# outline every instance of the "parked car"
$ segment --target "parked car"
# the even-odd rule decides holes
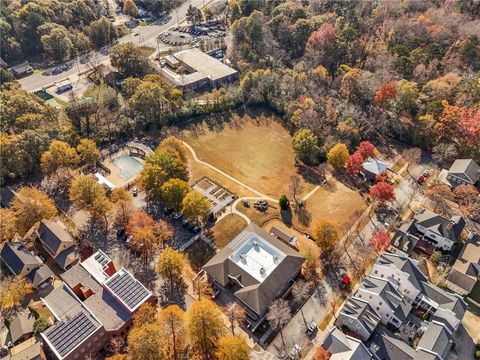
[[[427,178],[431,175],[430,174],[429,170],[425,170],[422,175],[423,176],[426,178]]]
[[[291,350],[288,355],[288,358],[293,360],[294,359],[300,359],[301,352],[301,348],[300,345],[296,344],[295,344]]]
[[[192,230],[193,233],[196,234],[200,232],[201,230],[202,229],[198,226],[195,226]]]
[[[138,188],[136,187],[134,187],[132,191],[132,194],[135,198],[138,194]]]
[[[311,322],[307,325],[306,332],[310,334],[315,332],[317,328],[317,324],[313,321]]]
[[[183,212],[179,211],[180,212],[176,212],[173,214],[173,218],[176,220],[180,219],[183,215]]]
[[[423,184],[425,181],[426,180],[424,176],[422,175],[418,177],[417,182],[419,184]]]

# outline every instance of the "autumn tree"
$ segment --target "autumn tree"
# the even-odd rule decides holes
[[[190,186],[187,182],[177,178],[173,178],[164,183],[161,188],[162,197],[163,201],[167,207],[175,209],[176,211],[180,211],[182,208],[182,204],[183,200],[187,194],[190,190]]]
[[[217,359],[242,360],[250,360],[250,350],[244,339],[238,336],[232,336],[228,335],[220,338],[218,342],[218,349],[216,353]]]
[[[216,304],[209,299],[203,298],[196,301],[191,305],[186,314],[186,326],[189,340],[194,354],[198,354],[202,359],[206,360],[214,358],[216,353],[219,339],[224,333],[224,325],[222,319],[222,313]]]
[[[314,355],[313,360],[329,360],[331,357],[331,353],[330,353],[322,346],[316,348]]]
[[[15,276],[2,279],[0,285],[0,311],[4,316],[10,314],[20,307],[24,299],[28,296],[33,292],[31,283],[24,278],[22,278]]]
[[[283,328],[287,325],[290,320],[292,315],[291,310],[287,301],[283,299],[275,299],[270,306],[266,317],[270,325],[275,331],[279,331],[281,336],[282,341],[282,345],[285,346],[285,343],[283,335]]]
[[[136,327],[141,327],[147,324],[148,324],[152,323],[156,321],[157,312],[157,308],[149,302],[146,302],[140,306],[133,316],[133,326]]]
[[[33,187],[23,187],[18,190],[17,194],[12,202],[12,207],[15,218],[15,227],[19,234],[23,235],[36,223],[43,219],[50,219],[57,215],[57,209],[53,200],[46,194],[40,190]]]
[[[387,232],[375,232],[372,236],[370,240],[370,245],[374,251],[378,254],[382,252],[387,250],[390,245],[391,240]]]
[[[136,5],[134,0],[125,0],[123,6],[123,11],[124,13],[132,18],[134,18],[138,17],[139,13],[138,8]]]
[[[428,190],[427,195],[432,201],[435,205],[435,212],[439,208],[442,213],[446,213],[449,206],[447,201],[454,201],[454,195],[448,185],[439,185],[432,187]]]
[[[358,150],[353,153],[353,154],[349,156],[346,166],[346,169],[348,173],[353,175],[357,174],[361,171],[364,160],[362,155]]]
[[[5,208],[0,208],[0,249],[3,243],[12,240],[17,232],[15,215],[12,209]]]
[[[118,44],[111,48],[110,53],[110,58],[112,66],[116,67],[125,77],[142,77],[152,71],[149,59],[144,55],[139,47],[131,42],[126,43]]]
[[[183,272],[186,264],[185,259],[183,255],[172,248],[168,247],[161,252],[156,265],[156,269],[157,273],[161,275],[164,280],[168,281],[169,286],[172,291],[177,285],[183,281]]]
[[[327,160],[329,164],[335,168],[339,169],[343,168],[346,164],[348,160],[349,154],[348,150],[345,144],[339,143],[334,146],[327,154]]]
[[[93,165],[97,161],[100,156],[100,152],[97,147],[96,143],[92,140],[88,139],[81,139],[79,143],[76,148],[77,151],[80,158],[80,161],[84,164]]]
[[[128,345],[128,354],[131,359],[160,360],[168,360],[163,354],[162,350],[163,340],[160,327],[157,321],[139,326],[134,326],[129,332],[127,341]]]
[[[94,178],[84,175],[80,175],[72,180],[69,190],[69,196],[70,200],[77,208],[88,212],[94,221],[102,217],[106,220],[106,216],[112,208],[112,204],[106,195],[105,190]]]
[[[245,319],[246,314],[244,309],[239,305],[235,302],[231,302],[233,303],[228,303],[224,308],[224,312],[229,320],[232,333],[232,335],[235,335],[234,331],[235,325],[235,323],[240,324],[238,325],[242,324]]]
[[[369,193],[371,197],[375,200],[380,202],[381,203],[391,202],[395,201],[396,197],[395,196],[395,191],[393,186],[387,183],[383,182],[380,182],[370,187]]]
[[[314,164],[319,150],[318,145],[318,139],[316,135],[309,129],[300,129],[295,133],[292,141],[294,150],[296,155],[297,159],[307,164]]]
[[[174,237],[175,235],[175,231],[172,225],[164,220],[159,220],[154,224],[153,229],[154,234],[156,237],[156,241],[161,248],[165,247]]]
[[[339,238],[338,232],[333,224],[325,220],[320,220],[316,225],[313,232],[313,236],[316,242],[320,248],[324,251],[328,252],[332,251],[335,245]]]
[[[187,157],[186,150],[183,144],[179,139],[174,136],[170,136],[161,141],[160,145],[159,143],[159,148],[167,150],[167,151],[176,153],[182,162],[186,163],[187,161]]]
[[[177,305],[171,305],[161,310],[158,316],[158,320],[161,336],[164,342],[162,348],[164,355],[166,359],[178,360],[182,359],[186,341],[186,332],[184,327],[185,317],[183,310]]]
[[[384,105],[387,102],[395,98],[396,96],[396,85],[395,81],[390,81],[379,86],[376,92],[375,91],[374,101],[375,105],[380,106]]]
[[[163,184],[169,180],[175,178],[183,180],[188,180],[188,171],[186,162],[182,160],[181,156],[176,153],[159,147],[154,153],[145,158],[145,164],[142,173],[142,183],[149,197],[153,200],[162,200],[162,193],[161,189]]]
[[[44,173],[52,173],[56,171],[61,168],[67,168],[72,167],[78,164],[79,158],[75,149],[71,147],[68,143],[61,141],[56,140],[51,142],[49,149],[42,154],[41,159],[41,168]]]
[[[357,150],[361,155],[364,160],[366,160],[375,156],[376,149],[374,145],[371,142],[367,141],[362,141],[359,145],[357,149]]]
[[[201,223],[199,224],[204,224],[210,212],[211,208],[211,203],[201,194],[194,190],[191,190],[184,198],[182,202],[183,207],[183,211],[186,217],[196,221]]]
[[[139,228],[152,227],[152,229],[155,223],[155,222],[146,212],[142,211],[139,210],[134,213],[129,219],[126,229],[127,233],[132,234],[135,230]]]
[[[474,186],[469,184],[463,184],[454,188],[453,193],[455,199],[457,203],[464,207],[468,207],[474,204],[479,197],[479,193],[478,189]],[[450,196],[447,197],[450,198]]]
[[[330,23],[325,23],[316,31],[312,32],[307,42],[305,49],[306,55],[313,60],[316,64],[320,64],[324,66],[332,73],[336,70],[336,61],[335,56],[331,56],[337,51],[337,36],[335,28]]]

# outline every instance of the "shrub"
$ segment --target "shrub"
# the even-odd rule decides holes
[[[43,318],[38,318],[40,319],[36,319],[33,325],[33,329],[35,334],[37,335],[41,333],[47,329],[49,325],[48,321],[47,320]]]
[[[279,199],[279,204],[282,210],[287,210],[289,207],[290,206],[288,198],[287,199],[286,195],[281,195]]]

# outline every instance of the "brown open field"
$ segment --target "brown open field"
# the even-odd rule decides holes
[[[340,233],[345,231],[354,223],[367,207],[365,201],[359,193],[350,189],[341,183],[331,178],[330,178],[325,186],[317,190],[306,202],[306,211],[310,214],[311,220],[308,227],[312,230],[317,220],[322,219],[332,222]]]
[[[192,146],[200,159],[215,166],[257,190],[277,199],[282,193],[289,194],[288,188],[289,180],[292,176],[297,175],[294,154],[291,143],[291,137],[287,130],[273,117],[258,116],[254,119],[248,116],[240,117],[233,115],[229,122],[224,123],[224,127],[211,129],[206,123],[193,125],[184,131],[183,135],[186,142]],[[314,185],[305,181],[303,181],[303,195],[309,192]]]
[[[341,183],[330,177],[326,185],[316,191],[305,203],[305,207],[308,217],[308,221],[302,223],[294,212],[291,220],[296,227],[312,232],[315,225],[318,220],[323,219],[329,221],[335,225],[340,234],[350,227],[366,209],[366,203],[359,193],[350,189]],[[249,217],[252,222],[260,225],[274,217],[281,218],[281,214],[278,204],[271,203],[267,211],[261,212],[253,207],[253,201],[249,201],[251,207],[247,208],[241,202],[237,205],[237,209]]]
[[[218,248],[222,248],[226,245],[245,228],[247,224],[245,220],[238,215],[234,214],[231,214],[226,216],[216,223],[214,227],[212,228],[213,232],[213,238]]]

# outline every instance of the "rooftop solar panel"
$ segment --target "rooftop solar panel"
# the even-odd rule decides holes
[[[60,322],[45,332],[46,337],[51,343],[55,350],[63,357],[75,348],[84,340],[90,336],[100,325],[89,316],[82,311],[69,320]]]
[[[131,310],[136,308],[141,302],[143,300],[149,295],[149,291],[137,280],[130,274],[126,271],[122,271],[117,273],[108,280],[106,284],[116,296],[122,300]]]

